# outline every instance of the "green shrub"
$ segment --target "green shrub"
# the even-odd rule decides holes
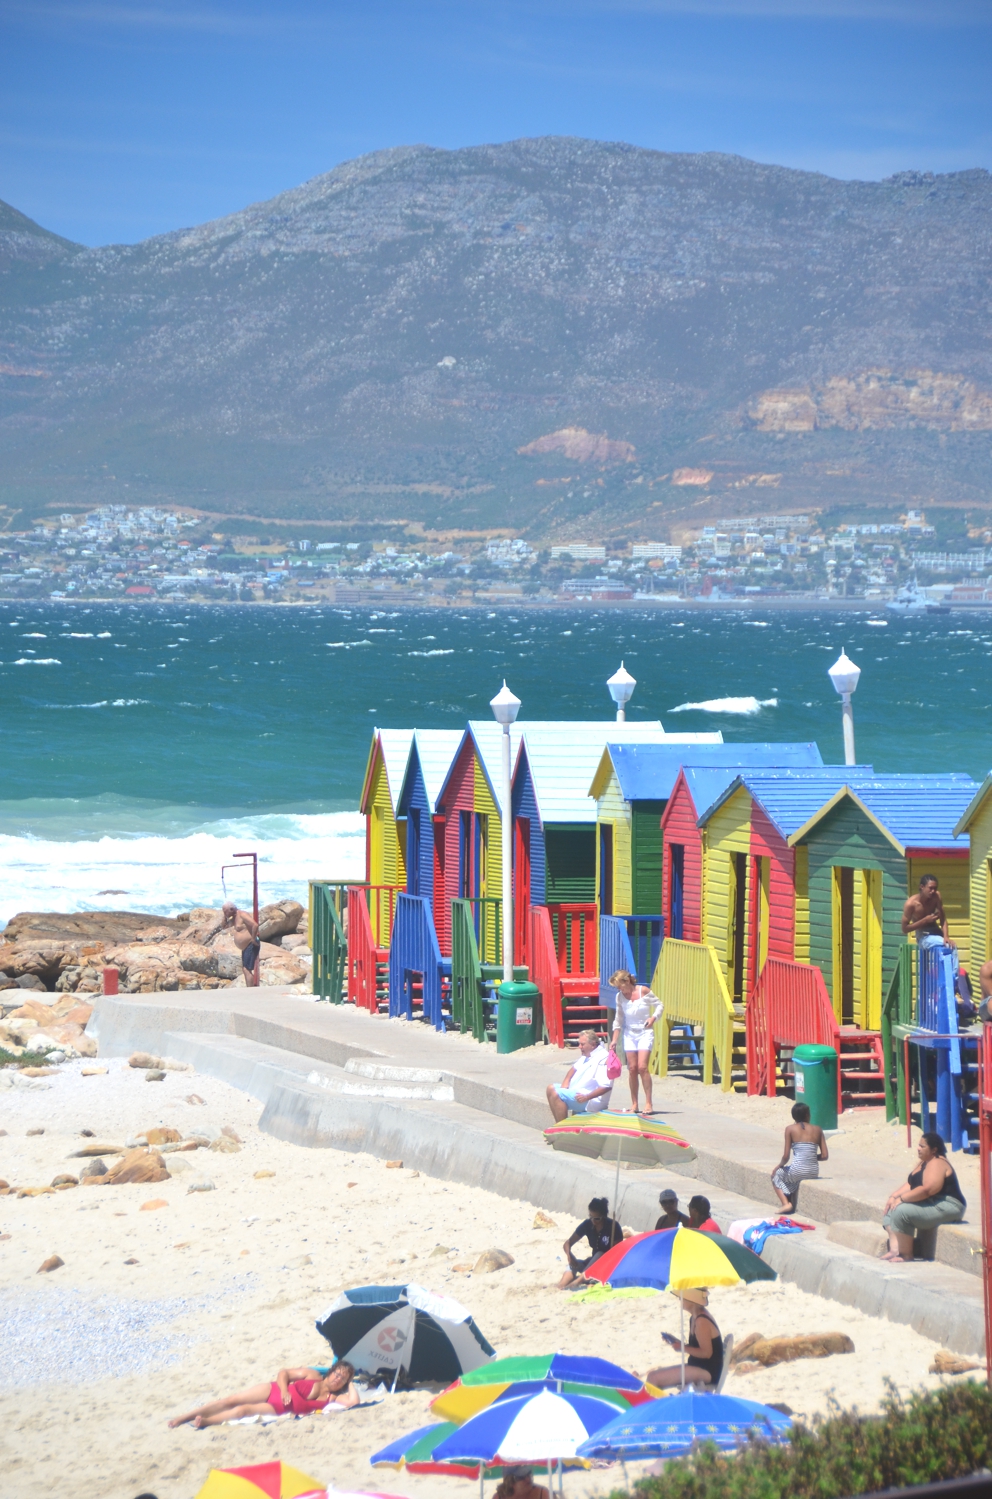
[[[48,1060],[47,1053],[40,1053],[26,1052],[16,1055],[0,1047],[0,1067],[12,1066],[19,1068],[23,1066],[41,1066],[46,1064]]]
[[[778,1447],[755,1443],[736,1454],[721,1454],[711,1445],[688,1457],[669,1462],[661,1476],[640,1479],[635,1486],[636,1499],[839,1499],[881,1490],[966,1476],[992,1465],[992,1390],[971,1380],[935,1391],[920,1392],[903,1401],[891,1390],[880,1415],[867,1416],[841,1411],[815,1422],[812,1428],[796,1425],[790,1445]]]

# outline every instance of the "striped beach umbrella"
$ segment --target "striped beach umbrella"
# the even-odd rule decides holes
[[[606,1401],[622,1411],[653,1397],[654,1389],[618,1365],[600,1358],[571,1356],[557,1353],[550,1355],[509,1357],[498,1359],[463,1376],[430,1402],[432,1411],[438,1417],[461,1424],[496,1401],[539,1392],[543,1388],[562,1393],[586,1394]]]
[[[325,1499],[326,1489],[323,1484],[288,1464],[276,1461],[228,1469],[212,1469],[195,1499]]]
[[[555,1149],[614,1161],[619,1144],[624,1162],[650,1166],[689,1162],[696,1157],[693,1148],[673,1127],[657,1117],[604,1109],[591,1114],[572,1115],[563,1121],[550,1126],[544,1132],[545,1138]]]
[[[652,1401],[618,1417],[595,1433],[579,1447],[578,1454],[585,1457],[612,1460],[663,1458],[683,1454],[706,1442],[712,1442],[722,1450],[733,1450],[745,1445],[751,1437],[777,1442],[786,1441],[793,1421],[772,1407],[752,1401],[710,1392],[688,1390],[662,1400]]]
[[[693,1230],[681,1225],[677,1228],[654,1231],[633,1236],[607,1251],[586,1272],[586,1276],[614,1288],[638,1286],[681,1291],[699,1287],[731,1286],[740,1282],[777,1279],[776,1272],[751,1251],[724,1235]]]
[[[449,1421],[436,1421],[418,1428],[397,1439],[371,1456],[370,1462],[373,1467],[405,1468],[410,1473],[431,1474],[475,1478],[479,1477],[490,1478],[502,1476],[502,1467],[481,1464],[476,1460],[450,1460],[446,1462],[435,1460],[434,1449],[458,1429],[456,1423]]]
[[[580,1394],[559,1394],[543,1389],[539,1394],[496,1402],[480,1412],[455,1431],[434,1449],[434,1457],[442,1461],[451,1459],[510,1464],[518,1462],[552,1462],[575,1457],[579,1444],[614,1419],[616,1408],[603,1400]]]

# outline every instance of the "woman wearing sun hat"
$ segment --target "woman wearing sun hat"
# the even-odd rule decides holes
[[[690,1308],[689,1336],[684,1346],[685,1356],[685,1382],[715,1387],[719,1382],[723,1368],[723,1339],[717,1324],[707,1308],[708,1294],[704,1288],[692,1288],[681,1291],[681,1298]],[[647,1374],[647,1382],[659,1388],[669,1388],[682,1384],[683,1375],[681,1363],[652,1370]],[[662,1338],[670,1347],[681,1353],[684,1345],[671,1334],[662,1332]]]

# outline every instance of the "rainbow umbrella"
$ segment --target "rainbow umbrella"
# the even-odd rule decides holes
[[[698,1443],[712,1442],[722,1450],[734,1450],[745,1444],[752,1436],[765,1441],[785,1441],[793,1420],[772,1407],[752,1401],[715,1393],[687,1390],[662,1401],[653,1401],[617,1418],[590,1437],[578,1450],[581,1456],[610,1460],[641,1459],[671,1457],[691,1451]]]
[[[680,1291],[696,1287],[730,1286],[742,1282],[777,1279],[776,1272],[751,1251],[724,1235],[693,1230],[681,1225],[674,1229],[658,1230],[632,1236],[604,1253],[586,1272],[587,1276],[613,1288],[641,1286]]]
[[[681,1293],[692,1288],[736,1285],[741,1282],[777,1279],[776,1273],[755,1254],[726,1236],[692,1230],[681,1225],[675,1229],[658,1230],[634,1236],[611,1248],[587,1270],[586,1276],[613,1287],[644,1286],[680,1292],[680,1320],[684,1309]],[[682,1385],[685,1381],[684,1329],[682,1330]]]
[[[615,1407],[604,1401],[580,1394],[559,1394],[544,1389],[537,1394],[496,1402],[480,1412],[455,1431],[434,1449],[435,1460],[474,1460],[487,1463],[546,1462],[550,1474],[553,1461],[575,1458],[578,1446],[589,1436],[610,1422],[616,1414]]]
[[[549,1389],[561,1393],[586,1394],[606,1401],[622,1411],[653,1397],[654,1388],[610,1361],[593,1357],[558,1355],[506,1357],[463,1375],[431,1402],[431,1410],[441,1418],[461,1424],[496,1401]]]
[[[544,1130],[545,1139],[556,1149],[616,1161],[613,1207],[614,1216],[618,1210],[620,1161],[651,1167],[659,1165],[682,1164],[695,1160],[695,1150],[670,1125],[658,1118],[604,1109],[592,1114],[574,1115]]]
[[[373,1467],[405,1468],[412,1473],[488,1478],[502,1476],[502,1468],[485,1466],[474,1460],[440,1462],[433,1457],[435,1448],[458,1429],[457,1423],[449,1421],[438,1421],[422,1426],[397,1439],[371,1456],[370,1462]]]

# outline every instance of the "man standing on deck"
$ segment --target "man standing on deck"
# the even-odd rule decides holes
[[[949,938],[947,918],[943,906],[936,877],[927,873],[919,880],[919,893],[909,898],[904,906],[901,926],[904,934],[915,934],[919,950],[942,946],[952,948],[953,973],[957,977],[959,964],[956,946]]]
[[[236,945],[241,953],[246,987],[257,986],[257,965],[260,953],[259,928],[254,919],[242,911],[231,901],[226,901],[222,908],[224,919],[213,928],[203,941],[207,944],[220,930],[230,930]]]

